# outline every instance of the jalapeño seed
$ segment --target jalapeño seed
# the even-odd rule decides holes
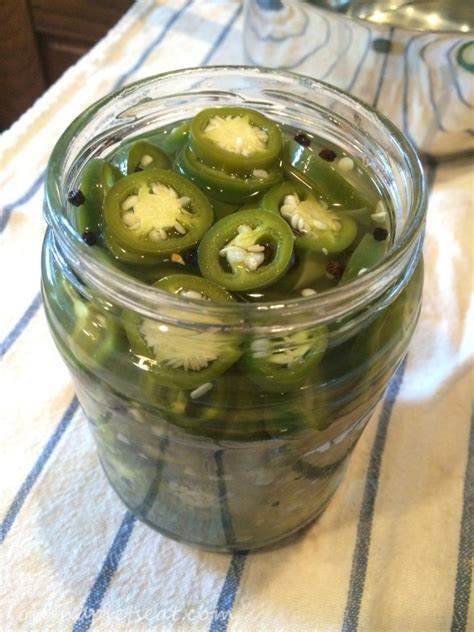
[[[82,234],[82,238],[85,243],[89,246],[93,246],[96,244],[97,240],[96,236],[94,232],[88,229],[86,229]]]
[[[376,241],[384,241],[386,240],[388,236],[388,232],[385,228],[381,227],[376,227],[373,232],[373,236]]]
[[[298,133],[294,136],[294,140],[299,144],[304,147],[309,147],[311,144],[311,139],[305,134],[301,132],[299,133]]]
[[[329,162],[333,162],[337,156],[336,152],[329,148],[324,148],[319,152],[319,156],[324,160]]]
[[[82,205],[85,201],[85,197],[81,190],[79,189],[72,189],[68,194],[67,200],[73,205],[77,207]]]

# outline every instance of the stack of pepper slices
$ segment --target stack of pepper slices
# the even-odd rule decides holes
[[[107,161],[95,158],[86,165],[79,190],[70,191],[69,202],[76,207],[74,222],[84,241],[125,272],[164,291],[192,299],[218,302],[239,301],[270,301],[311,296],[364,274],[384,258],[389,240],[390,217],[385,204],[369,176],[336,147],[328,147],[318,138],[288,127],[282,127],[257,111],[238,107],[207,108],[175,128],[159,130],[121,146]],[[189,374],[199,373],[216,360],[209,357],[203,365],[184,367]],[[325,346],[321,328],[317,337],[318,357]],[[139,347],[136,334],[127,332],[132,346]],[[142,326],[139,339],[152,347]],[[356,173],[363,187],[355,186],[351,177]],[[201,377],[190,381],[188,388],[200,382]]]

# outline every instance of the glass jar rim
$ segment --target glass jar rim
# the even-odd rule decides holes
[[[166,321],[166,309],[170,312],[169,322],[178,322],[184,326],[199,325],[207,328],[210,322],[219,323],[223,328],[248,327],[250,323],[253,329],[286,329],[285,322],[289,316],[296,319],[301,327],[318,325],[344,317],[362,308],[385,293],[403,273],[412,257],[418,254],[421,247],[421,235],[426,209],[426,186],[420,161],[413,147],[396,126],[380,113],[359,99],[327,83],[296,73],[259,67],[226,65],[181,69],[152,76],[135,82],[107,95],[84,110],[67,128],[56,143],[48,163],[44,206],[45,218],[66,261],[84,282],[113,303],[137,312],[148,318],[157,318]],[[229,303],[225,304],[197,301],[190,298],[169,294],[143,283],[95,258],[90,247],[85,244],[64,214],[55,209],[63,209],[67,197],[64,187],[65,174],[63,167],[68,147],[72,141],[103,109],[152,84],[171,79],[213,78],[220,73],[235,73],[254,80],[278,78],[294,84],[301,84],[334,99],[342,100],[369,114],[372,121],[386,130],[389,141],[404,159],[409,168],[414,191],[410,218],[387,257],[374,269],[348,283],[308,297],[294,298],[276,302]]]

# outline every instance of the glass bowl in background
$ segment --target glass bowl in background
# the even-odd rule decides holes
[[[168,73],[132,84],[94,104],[72,123],[57,143],[49,162],[44,209],[48,224],[42,259],[44,305],[53,338],[72,374],[78,397],[91,426],[105,473],[125,505],[142,520],[165,535],[213,550],[251,549],[276,542],[302,528],[323,511],[341,479],[349,455],[396,368],[404,357],[420,311],[422,283],[421,248],[426,202],[422,172],[414,150],[395,127],[370,108],[333,87],[290,73],[243,67],[213,67]],[[372,174],[394,214],[394,240],[386,259],[374,270],[347,284],[312,297],[266,303],[214,304],[163,293],[110,266],[83,243],[69,220],[66,193],[78,185],[84,165],[93,158],[110,156],[123,141],[190,117],[209,105],[239,105],[257,109],[279,123],[309,131],[342,148]],[[146,319],[165,331],[176,348],[193,343],[205,350],[211,342],[235,354],[233,362],[211,380],[212,388],[191,388],[158,373],[153,358],[131,351],[126,333],[139,319]],[[317,365],[295,386],[279,384],[272,388],[249,376],[243,357],[262,342],[297,347],[298,332],[326,331],[327,349]],[[106,359],[97,349],[107,349]]]
[[[471,4],[462,0],[417,0],[410,2],[398,0],[245,0],[244,48],[248,62],[257,65],[294,71],[330,83],[362,99],[388,116],[422,153],[439,158],[470,152],[474,149],[474,13]]]

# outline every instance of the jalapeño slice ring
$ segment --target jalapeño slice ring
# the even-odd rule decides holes
[[[189,274],[171,274],[163,277],[152,285],[157,288],[172,294],[178,295],[188,299],[197,300],[201,300],[225,303],[234,301],[234,297],[226,290],[212,281]]]
[[[293,251],[293,235],[286,222],[275,214],[257,208],[236,212],[220,220],[206,234],[199,245],[198,254],[199,267],[203,276],[232,291],[240,291],[260,288],[274,283],[285,274],[290,264]]]
[[[296,242],[300,248],[326,254],[341,252],[350,245],[356,236],[357,230],[357,224],[352,218],[344,213],[325,208],[324,202],[317,200],[313,194],[300,185],[289,183],[283,183],[268,192],[262,200],[262,205],[272,212],[277,213],[289,224],[295,236]]]
[[[198,242],[212,224],[213,216],[212,207],[202,192],[180,175],[165,170],[153,168],[123,177],[111,188],[105,200],[104,217],[105,228],[123,248],[144,255],[162,255],[185,250]]]
[[[252,340],[245,356],[245,362],[248,377],[257,384],[267,390],[284,390],[296,387],[304,381],[312,370],[320,361],[326,350],[328,343],[328,332],[327,327],[322,326],[312,329],[269,338],[256,338]]]
[[[250,200],[266,191],[282,180],[282,174],[281,165],[279,161],[267,169],[253,169],[248,167],[245,174],[233,175],[224,170],[211,167],[200,159],[193,150],[185,146],[176,157],[174,167],[182,175],[192,182],[210,197],[222,202],[241,204],[245,201]]]
[[[238,107],[207,108],[197,114],[191,122],[189,136],[189,146],[203,162],[210,166],[235,174],[245,174],[254,169],[266,169],[274,165],[280,158],[282,150],[282,137],[279,127],[262,114],[250,109]]]

